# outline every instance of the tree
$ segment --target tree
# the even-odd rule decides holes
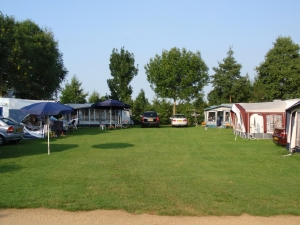
[[[220,87],[216,87],[210,91],[207,96],[207,98],[209,105],[219,105],[225,102],[227,102],[227,98],[223,98],[223,92],[221,88]]]
[[[152,110],[156,111],[159,115],[160,120],[160,124],[170,124],[170,118],[172,114],[172,104],[168,101],[166,99],[162,99],[157,98],[153,99]]]
[[[145,93],[143,89],[141,89],[138,95],[134,101],[133,103],[132,114],[134,118],[135,121],[139,121],[140,120],[140,116],[146,109],[149,105],[149,101],[148,100],[145,96]]]
[[[258,74],[254,84],[254,88],[261,91],[264,95],[258,97],[265,101],[272,101],[275,99],[286,99],[299,98],[300,94],[300,55],[299,51],[300,49],[299,45],[294,43],[290,37],[283,37],[279,36],[273,44],[273,48],[267,52],[265,57],[265,61],[260,64],[256,69]],[[263,91],[261,90],[263,87]]]
[[[89,96],[88,101],[90,103],[95,103],[101,101],[101,99],[100,95],[97,91],[93,90],[92,94]]]
[[[2,97],[2,93],[3,94],[7,92],[9,88],[8,86],[7,79],[9,68],[8,59],[11,52],[11,49],[15,25],[15,21],[13,17],[4,16],[0,11],[0,97]]]
[[[63,104],[70,103],[86,103],[86,99],[85,99],[88,95],[88,93],[84,93],[84,90],[81,88],[82,82],[79,81],[76,75],[74,75],[71,80],[71,82],[69,85],[68,81],[65,86],[66,87],[62,89],[60,98],[60,102],[65,103]]]
[[[134,55],[126,50],[125,50],[123,46],[120,51],[120,52],[116,49],[114,48],[110,57],[110,62],[109,67],[113,78],[107,80],[107,83],[111,93],[109,98],[113,99],[123,101],[130,99],[132,93],[132,89],[131,85],[129,85],[132,80],[134,76],[136,76],[138,72],[138,68],[134,66],[135,61],[134,59]]]
[[[5,79],[6,85],[8,89],[13,89],[16,91],[15,96],[19,98],[32,99],[48,99],[53,97],[60,89],[60,85],[64,80],[67,74],[67,71],[63,64],[62,54],[59,52],[58,44],[54,39],[52,32],[46,29],[41,29],[33,22],[29,20],[26,20],[22,22],[16,22],[14,26],[14,31],[10,41],[10,51],[7,59],[8,67]]]
[[[202,59],[199,50],[195,53],[188,51],[184,48],[181,50],[175,47],[168,51],[164,50],[161,56],[157,55],[149,60],[151,61],[145,65],[145,69],[147,77],[151,87],[157,95],[158,97],[165,98],[169,98],[173,100],[173,113],[176,114],[176,100],[189,100],[195,98],[201,92],[203,88],[209,82],[208,68],[205,63]]]
[[[196,110],[194,111],[196,114],[200,114],[199,117],[197,117],[198,122],[203,122],[205,120],[204,115],[204,109],[208,107],[209,106],[207,102],[203,100],[204,98],[204,93],[202,93],[202,94],[198,96],[199,97],[195,99],[192,104],[193,104],[193,108]]]
[[[247,101],[250,96],[248,85],[250,82],[249,77],[244,75],[244,77],[240,75],[240,71],[242,67],[241,64],[237,63],[233,55],[234,53],[231,47],[227,53],[227,57],[223,59],[223,63],[218,62],[219,67],[212,67],[215,73],[211,77],[211,82],[214,89],[208,94],[209,103],[212,104],[230,103],[234,102]],[[246,88],[242,85],[247,85]]]

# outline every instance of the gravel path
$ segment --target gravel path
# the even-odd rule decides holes
[[[213,216],[207,217],[177,217],[149,215],[149,214],[134,215],[123,211],[116,211],[100,210],[84,212],[69,212],[57,210],[40,208],[36,209],[8,209],[0,210],[0,224],[3,225],[286,225],[300,225],[300,217],[292,216],[257,217],[247,215],[237,216],[231,216],[217,217]]]

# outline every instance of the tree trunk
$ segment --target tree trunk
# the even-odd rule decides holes
[[[173,109],[173,115],[176,114],[176,100],[174,100]]]

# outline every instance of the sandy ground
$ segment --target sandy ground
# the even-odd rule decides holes
[[[120,211],[116,211],[100,210],[84,212],[69,212],[57,210],[40,208],[36,209],[10,209],[0,210],[0,224],[3,225],[286,225],[300,225],[300,217],[292,216],[257,217],[246,215],[239,216],[209,217],[176,217],[151,215],[147,214],[135,215]]]

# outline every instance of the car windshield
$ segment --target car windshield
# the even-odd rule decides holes
[[[144,116],[147,117],[156,117],[157,115],[157,114],[152,112],[151,112],[144,113]]]
[[[185,118],[185,115],[181,114],[177,114],[172,117],[176,118]]]
[[[1,118],[1,120],[5,123],[9,125],[16,125],[16,122],[10,119],[6,118]]]

